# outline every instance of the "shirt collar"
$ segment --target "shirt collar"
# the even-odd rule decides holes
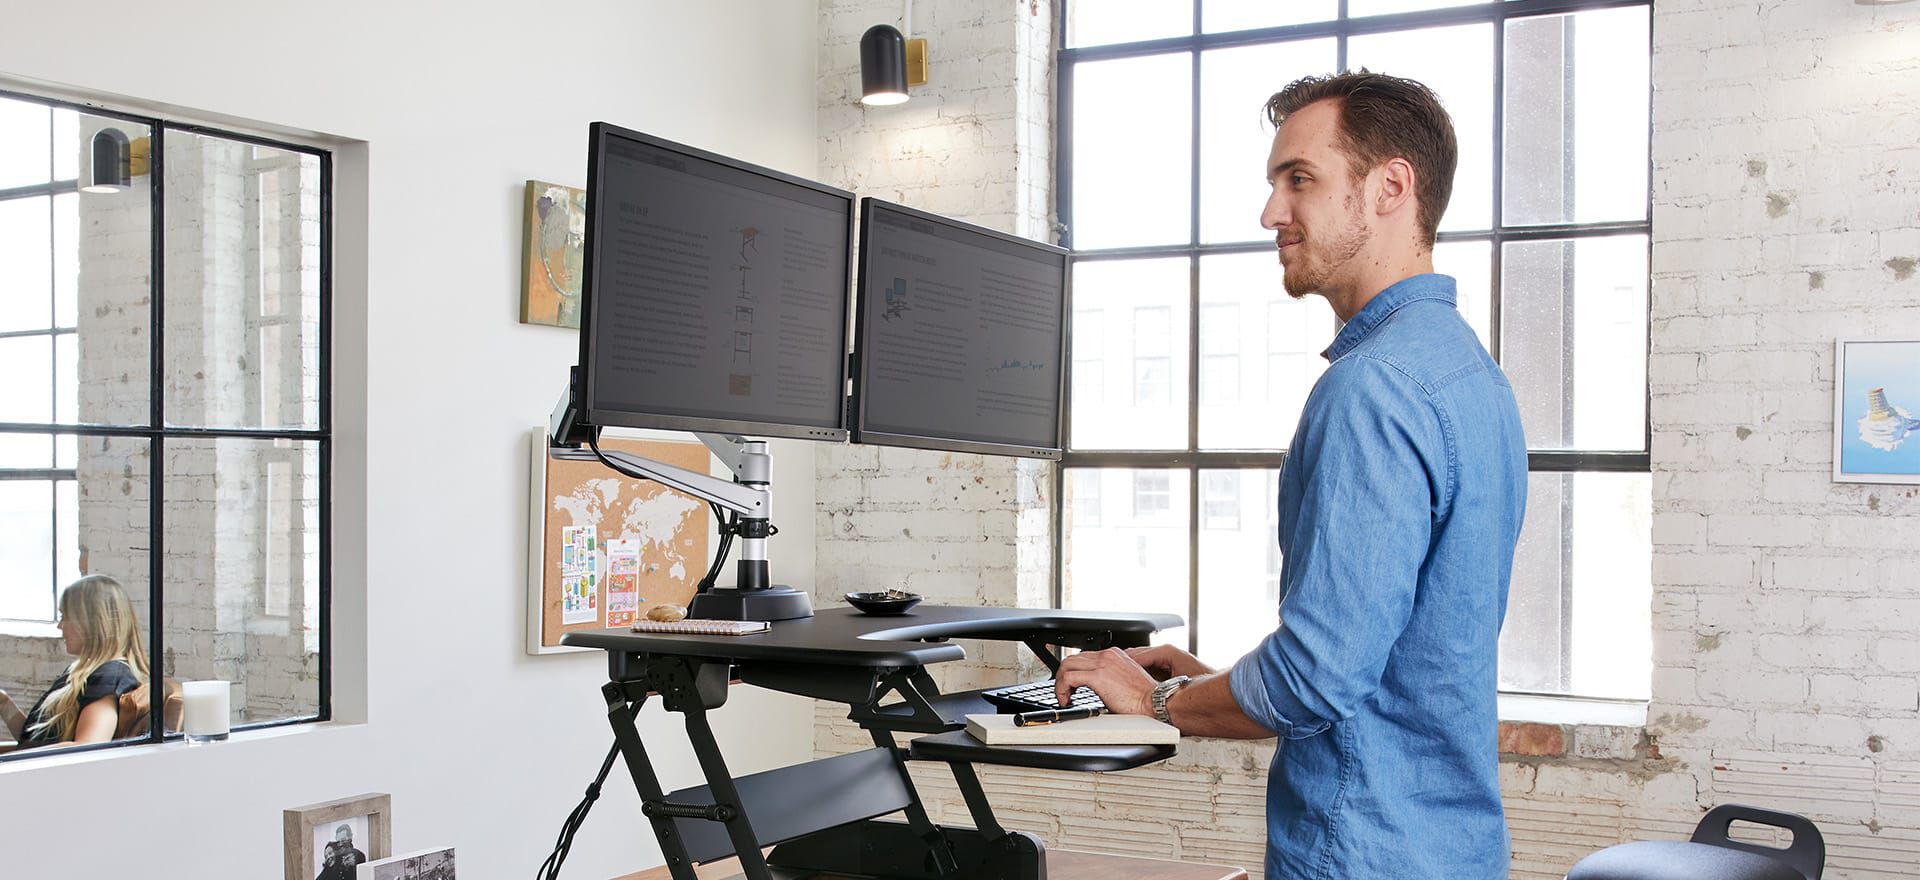
[[[1336,360],[1355,347],[1391,314],[1403,306],[1416,301],[1429,299],[1445,301],[1450,307],[1456,303],[1455,282],[1451,276],[1436,274],[1420,274],[1401,280],[1377,293],[1360,312],[1340,329],[1331,345],[1320,354],[1329,361]]]

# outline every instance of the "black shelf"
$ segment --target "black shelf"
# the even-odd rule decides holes
[[[1106,772],[1132,769],[1172,757],[1177,749],[1172,745],[988,745],[961,730],[914,739],[909,746],[909,759],[916,760],[975,763],[1082,772]]]

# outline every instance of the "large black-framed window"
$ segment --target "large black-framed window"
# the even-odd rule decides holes
[[[1062,461],[1057,600],[1068,607],[1123,607],[1173,611],[1187,616],[1186,647],[1214,663],[1229,662],[1273,627],[1272,589],[1280,563],[1270,513],[1288,439],[1337,324],[1322,300],[1285,297],[1271,235],[1257,225],[1270,130],[1261,116],[1266,97],[1300,75],[1363,67],[1426,81],[1449,107],[1461,145],[1461,163],[1435,252],[1436,270],[1458,278],[1462,312],[1514,382],[1529,436],[1530,498],[1501,649],[1503,690],[1644,700],[1650,679],[1650,468],[1646,373],[1650,219],[1650,5],[1644,0],[1530,0],[1453,4],[1431,0],[1311,0],[1282,4],[1219,0],[1143,4],[1068,0],[1059,27],[1056,190],[1062,242],[1073,249],[1075,320],[1068,449]],[[1093,473],[1150,472],[1175,491],[1162,525],[1089,512],[1072,487],[1102,484]],[[1081,381],[1086,368],[1129,377],[1124,383]],[[1098,352],[1081,351],[1079,338],[1099,339]]]
[[[144,633],[155,693],[146,733],[87,749],[177,737],[161,693],[184,679],[233,680],[234,726],[239,730],[330,718],[330,592],[332,156],[326,149],[174,120],[0,89],[0,235],[0,269],[7,305],[0,308],[0,347],[45,339],[31,354],[47,363],[0,389],[0,489],[28,487],[46,503],[0,502],[9,533],[0,554],[14,571],[0,588],[0,683],[23,710],[49,686],[44,671],[69,660],[53,631],[60,590],[84,575],[106,574],[121,583]],[[127,140],[124,179],[116,191],[94,192],[93,140],[108,130]],[[0,760],[30,759],[51,748],[0,753]],[[45,319],[16,315],[30,296]],[[28,359],[0,349],[0,361]]]

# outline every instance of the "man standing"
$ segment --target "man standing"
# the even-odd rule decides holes
[[[1057,675],[1062,697],[1075,685],[1091,686],[1115,712],[1156,715],[1190,735],[1282,739],[1269,777],[1267,874],[1271,878],[1505,878],[1510,854],[1497,780],[1496,646],[1528,487],[1525,443],[1511,386],[1457,311],[1453,279],[1431,273],[1435,232],[1450,195],[1457,150],[1450,119],[1430,90],[1415,81],[1363,72],[1297,80],[1272,97],[1266,110],[1278,128],[1266,167],[1271,192],[1261,222],[1274,232],[1288,294],[1325,296],[1344,325],[1323,355],[1331,362],[1304,407],[1280,481],[1281,624],[1260,646],[1223,673],[1170,646],[1076,654]]]

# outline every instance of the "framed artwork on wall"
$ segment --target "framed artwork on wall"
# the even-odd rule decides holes
[[[1834,480],[1840,482],[1920,484],[1920,389],[1920,340],[1851,340],[1843,339],[1836,342],[1834,421]]]
[[[283,815],[285,880],[355,880],[358,867],[365,863],[389,857],[391,853],[390,798],[386,793],[370,793],[284,810]]]
[[[529,179],[526,183],[523,252],[521,322],[578,329],[580,325],[581,285],[585,215],[585,193],[583,189]]]

